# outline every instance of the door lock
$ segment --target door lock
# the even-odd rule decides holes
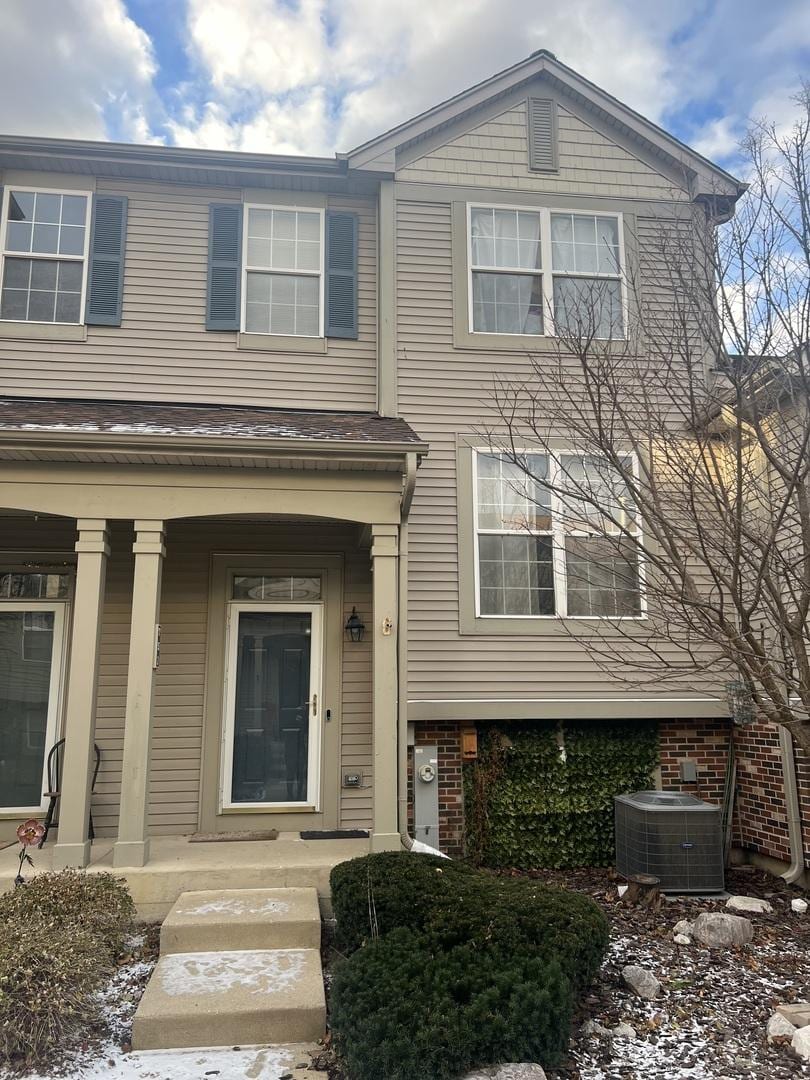
[[[311,701],[311,705],[312,713],[313,717],[317,716],[318,704],[318,698],[317,694],[313,694]]]

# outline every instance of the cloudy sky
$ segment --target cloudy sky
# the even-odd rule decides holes
[[[786,123],[800,78],[810,74],[810,3],[806,0],[0,0],[0,132],[288,153],[330,154],[350,148],[542,47],[720,163],[732,164],[738,137],[749,117],[766,115]]]

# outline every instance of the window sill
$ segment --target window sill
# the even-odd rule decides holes
[[[554,637],[558,636],[575,637],[579,634],[586,637],[588,628],[599,628],[597,632],[604,633],[615,624],[621,624],[623,635],[631,636],[631,626],[635,624],[643,626],[647,620],[646,615],[616,618],[583,616],[575,617],[550,616],[533,618],[490,618],[471,615],[461,611],[459,621],[459,635],[466,636]]]
[[[222,816],[253,814],[292,814],[303,813],[314,814],[318,812],[314,805],[296,804],[277,805],[257,804],[245,804],[241,806],[222,807],[218,813]]]
[[[87,340],[87,327],[83,324],[36,323],[5,321],[0,321],[0,338],[45,341],[70,342],[83,342]]]
[[[307,337],[257,334],[240,332],[237,336],[237,348],[241,350],[250,351],[313,354],[325,354],[327,350],[327,339]]]

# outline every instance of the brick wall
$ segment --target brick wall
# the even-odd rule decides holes
[[[688,792],[708,802],[718,804],[722,802],[728,753],[729,721],[703,721],[661,720],[659,726],[660,762],[663,789]],[[681,780],[680,769],[681,761],[693,761],[697,768],[697,782],[689,783]]]
[[[777,725],[758,722],[736,731],[737,785],[737,840],[744,849],[773,857],[789,862],[789,842],[780,750]],[[805,753],[797,748],[795,757],[806,860],[810,860],[810,761]]]
[[[746,727],[734,729],[737,770],[733,841],[736,847],[789,862],[789,842],[778,732],[776,725],[759,722]],[[664,789],[687,791],[709,802],[718,803],[722,801],[730,728],[729,722],[709,722],[665,720],[659,726],[662,785]],[[810,758],[797,748],[796,767],[806,858],[810,863]],[[680,777],[680,763],[688,758],[697,764],[698,783],[684,783]]]
[[[788,836],[778,732],[775,725],[757,723],[743,729],[735,728],[737,771],[737,789],[733,838],[735,846],[785,861],[789,860]],[[709,802],[720,804],[723,797],[730,731],[730,721],[667,720],[659,723],[661,777],[663,789],[685,791]],[[452,722],[416,724],[415,738],[418,745],[437,744],[439,759],[439,829],[441,850],[452,856],[463,855],[464,817],[460,726]],[[810,866],[810,757],[797,748],[796,766],[806,857]],[[409,752],[408,773],[409,827],[413,830],[413,755]],[[681,780],[680,764],[687,760],[695,762],[698,780],[694,784]]]
[[[459,724],[451,722],[416,724],[415,737],[417,746],[436,744],[438,748],[439,788],[439,841],[441,850],[451,856],[463,855],[464,815],[461,745]],[[409,828],[413,830],[413,754],[409,751],[408,774]]]

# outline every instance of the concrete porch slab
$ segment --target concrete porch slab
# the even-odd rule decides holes
[[[160,955],[221,950],[320,948],[321,918],[316,888],[282,888],[278,889],[241,889],[185,892],[181,894],[162,924],[160,942]]]
[[[181,953],[160,957],[133,1019],[132,1045],[135,1051],[200,1046],[314,1042],[323,1036],[326,1020],[325,1000],[319,951],[307,949]]]
[[[317,889],[322,912],[329,914],[329,875],[335,864],[369,853],[369,839],[353,839],[306,841],[288,832],[274,841],[189,844],[187,836],[164,836],[151,838],[149,860],[145,866],[114,869],[112,863],[113,838],[93,841],[88,872],[107,871],[125,879],[135,902],[140,918],[147,920],[163,920],[182,892],[205,890],[304,887]],[[0,851],[0,893],[12,889],[17,869],[17,845]],[[34,868],[26,870],[25,877],[52,870],[54,844],[50,840],[42,850],[33,850]]]

